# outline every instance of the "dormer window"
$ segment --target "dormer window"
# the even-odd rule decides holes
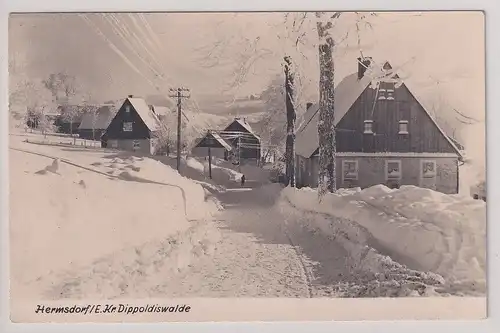
[[[408,129],[408,121],[406,120],[400,120],[399,123],[399,134],[409,134]]]
[[[373,131],[373,120],[365,120],[364,123],[364,134],[374,134]]]

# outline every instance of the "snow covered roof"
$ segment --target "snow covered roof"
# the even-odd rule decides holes
[[[357,73],[353,73],[342,80],[334,90],[335,98],[334,102],[335,118],[335,125],[337,125],[357,99],[371,82],[370,78],[365,76],[359,81]],[[296,154],[308,158],[312,155],[319,145],[318,125],[319,117],[319,105],[316,103],[309,108],[304,115],[304,121],[298,129],[296,135]]]
[[[335,99],[334,104],[335,115],[334,124],[337,125],[349,110],[354,103],[368,86],[372,83],[370,77],[366,75],[359,80],[356,72],[344,78],[337,86],[334,90]],[[318,122],[319,120],[319,105],[316,103],[308,109],[304,115],[304,121],[298,129],[296,133],[296,140],[295,144],[296,154],[303,157],[310,158],[319,146]],[[424,105],[411,91],[411,89],[405,81],[405,84],[410,92],[428,115],[433,123],[455,150],[459,157],[463,156],[455,144],[436,122]]]
[[[194,147],[205,147],[203,146],[198,146],[203,142],[208,138],[211,137],[215,140],[224,148],[228,151],[230,151],[232,150],[232,146],[224,139],[217,133],[212,131],[203,137],[197,139],[194,145]]]
[[[163,116],[168,114],[172,112],[173,111],[169,108],[164,106],[160,106],[152,105],[153,112],[157,115],[159,116]]]
[[[151,131],[156,131],[160,129],[160,121],[158,117],[152,111],[149,106],[144,99],[135,97],[127,97],[128,100],[139,115],[146,125]]]
[[[112,106],[105,105],[107,106],[102,106],[97,110],[95,116],[96,116],[94,125],[93,127],[94,117],[94,113],[88,112],[83,115],[81,123],[78,129],[106,129],[113,118],[115,114],[114,114],[111,109]]]
[[[234,121],[229,124],[224,130],[225,131],[235,122],[239,124],[248,132],[254,136],[260,141],[260,138],[254,131],[246,120],[247,119],[235,118]]]

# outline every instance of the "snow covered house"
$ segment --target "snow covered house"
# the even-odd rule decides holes
[[[230,143],[233,148],[233,152],[237,160],[241,161],[243,163],[250,163],[252,162],[259,163],[261,156],[261,139],[253,130],[245,118],[236,117],[223,131],[218,132],[223,139],[227,142]]]
[[[358,187],[364,188],[379,184],[394,188],[404,185],[413,185],[436,190],[445,193],[458,193],[458,162],[461,157],[460,151],[452,140],[447,136],[404,82],[401,81],[387,61],[382,69],[394,79],[384,79],[374,83],[374,77],[366,72],[370,67],[371,61],[363,63],[359,59],[358,71],[344,78],[335,89],[336,163],[337,188]],[[318,104],[309,106],[305,114],[304,119],[296,134],[296,181],[298,186],[317,187],[319,170],[319,142],[318,131],[319,109]]]
[[[95,113],[93,112],[88,112],[83,115],[78,130],[79,137],[84,139],[91,140],[100,140],[101,136],[106,130],[108,126],[113,118],[115,114],[113,111],[113,105],[103,105],[99,106]]]
[[[157,115],[151,109],[144,99],[135,97],[130,95],[125,100],[109,124],[105,132],[101,138],[102,146],[105,147],[128,151],[136,151],[141,153],[154,155],[158,145],[158,135],[162,125]]]
[[[191,151],[191,155],[199,157],[205,157],[209,156],[209,150],[212,157],[215,157],[223,159],[228,160],[229,156],[233,149],[229,143],[220,136],[217,132],[209,131],[204,137],[198,139]]]
[[[60,105],[57,109],[58,115],[54,123],[59,133],[72,134],[76,134],[81,123],[83,115],[85,112],[85,106],[81,105]]]

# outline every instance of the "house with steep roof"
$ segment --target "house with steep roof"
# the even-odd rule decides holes
[[[191,155],[199,157],[206,157],[210,155],[213,157],[215,157],[223,159],[228,160],[229,155],[233,150],[231,144],[221,137],[219,133],[212,131],[208,131],[206,135],[196,141],[191,151]]]
[[[110,122],[105,132],[101,138],[102,146],[122,150],[139,152],[154,155],[159,145],[158,137],[163,125],[161,123],[159,118],[152,110],[144,99],[129,95],[125,100],[114,117]]]
[[[218,132],[221,137],[233,147],[233,151],[237,160],[243,163],[253,163],[251,162],[259,163],[261,156],[261,139],[254,131],[246,119],[237,117],[227,126],[223,130]]]
[[[364,188],[379,184],[394,188],[404,185],[413,185],[446,193],[458,193],[459,161],[462,156],[456,145],[440,127],[406,83],[399,78],[387,61],[383,67],[387,79],[383,78],[376,80],[366,72],[372,64],[372,59],[358,59],[358,71],[344,78],[335,89],[334,105],[336,133],[336,178],[338,188],[359,187]],[[296,132],[296,181],[298,186],[318,187],[319,170],[319,137],[318,133],[319,107],[316,103],[306,110],[303,123]]]
[[[94,106],[97,108],[96,112],[87,112],[82,116],[80,124],[78,128],[78,133],[80,138],[90,140],[99,140],[109,125],[115,114],[113,105],[102,105],[100,106]]]

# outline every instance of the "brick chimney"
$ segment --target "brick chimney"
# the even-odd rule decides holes
[[[128,95],[128,98],[133,98],[133,95]]]
[[[367,67],[369,67],[372,61],[372,58],[370,57],[365,57],[363,58],[359,57],[358,59],[357,57],[358,69],[358,80],[362,79],[366,71]]]

